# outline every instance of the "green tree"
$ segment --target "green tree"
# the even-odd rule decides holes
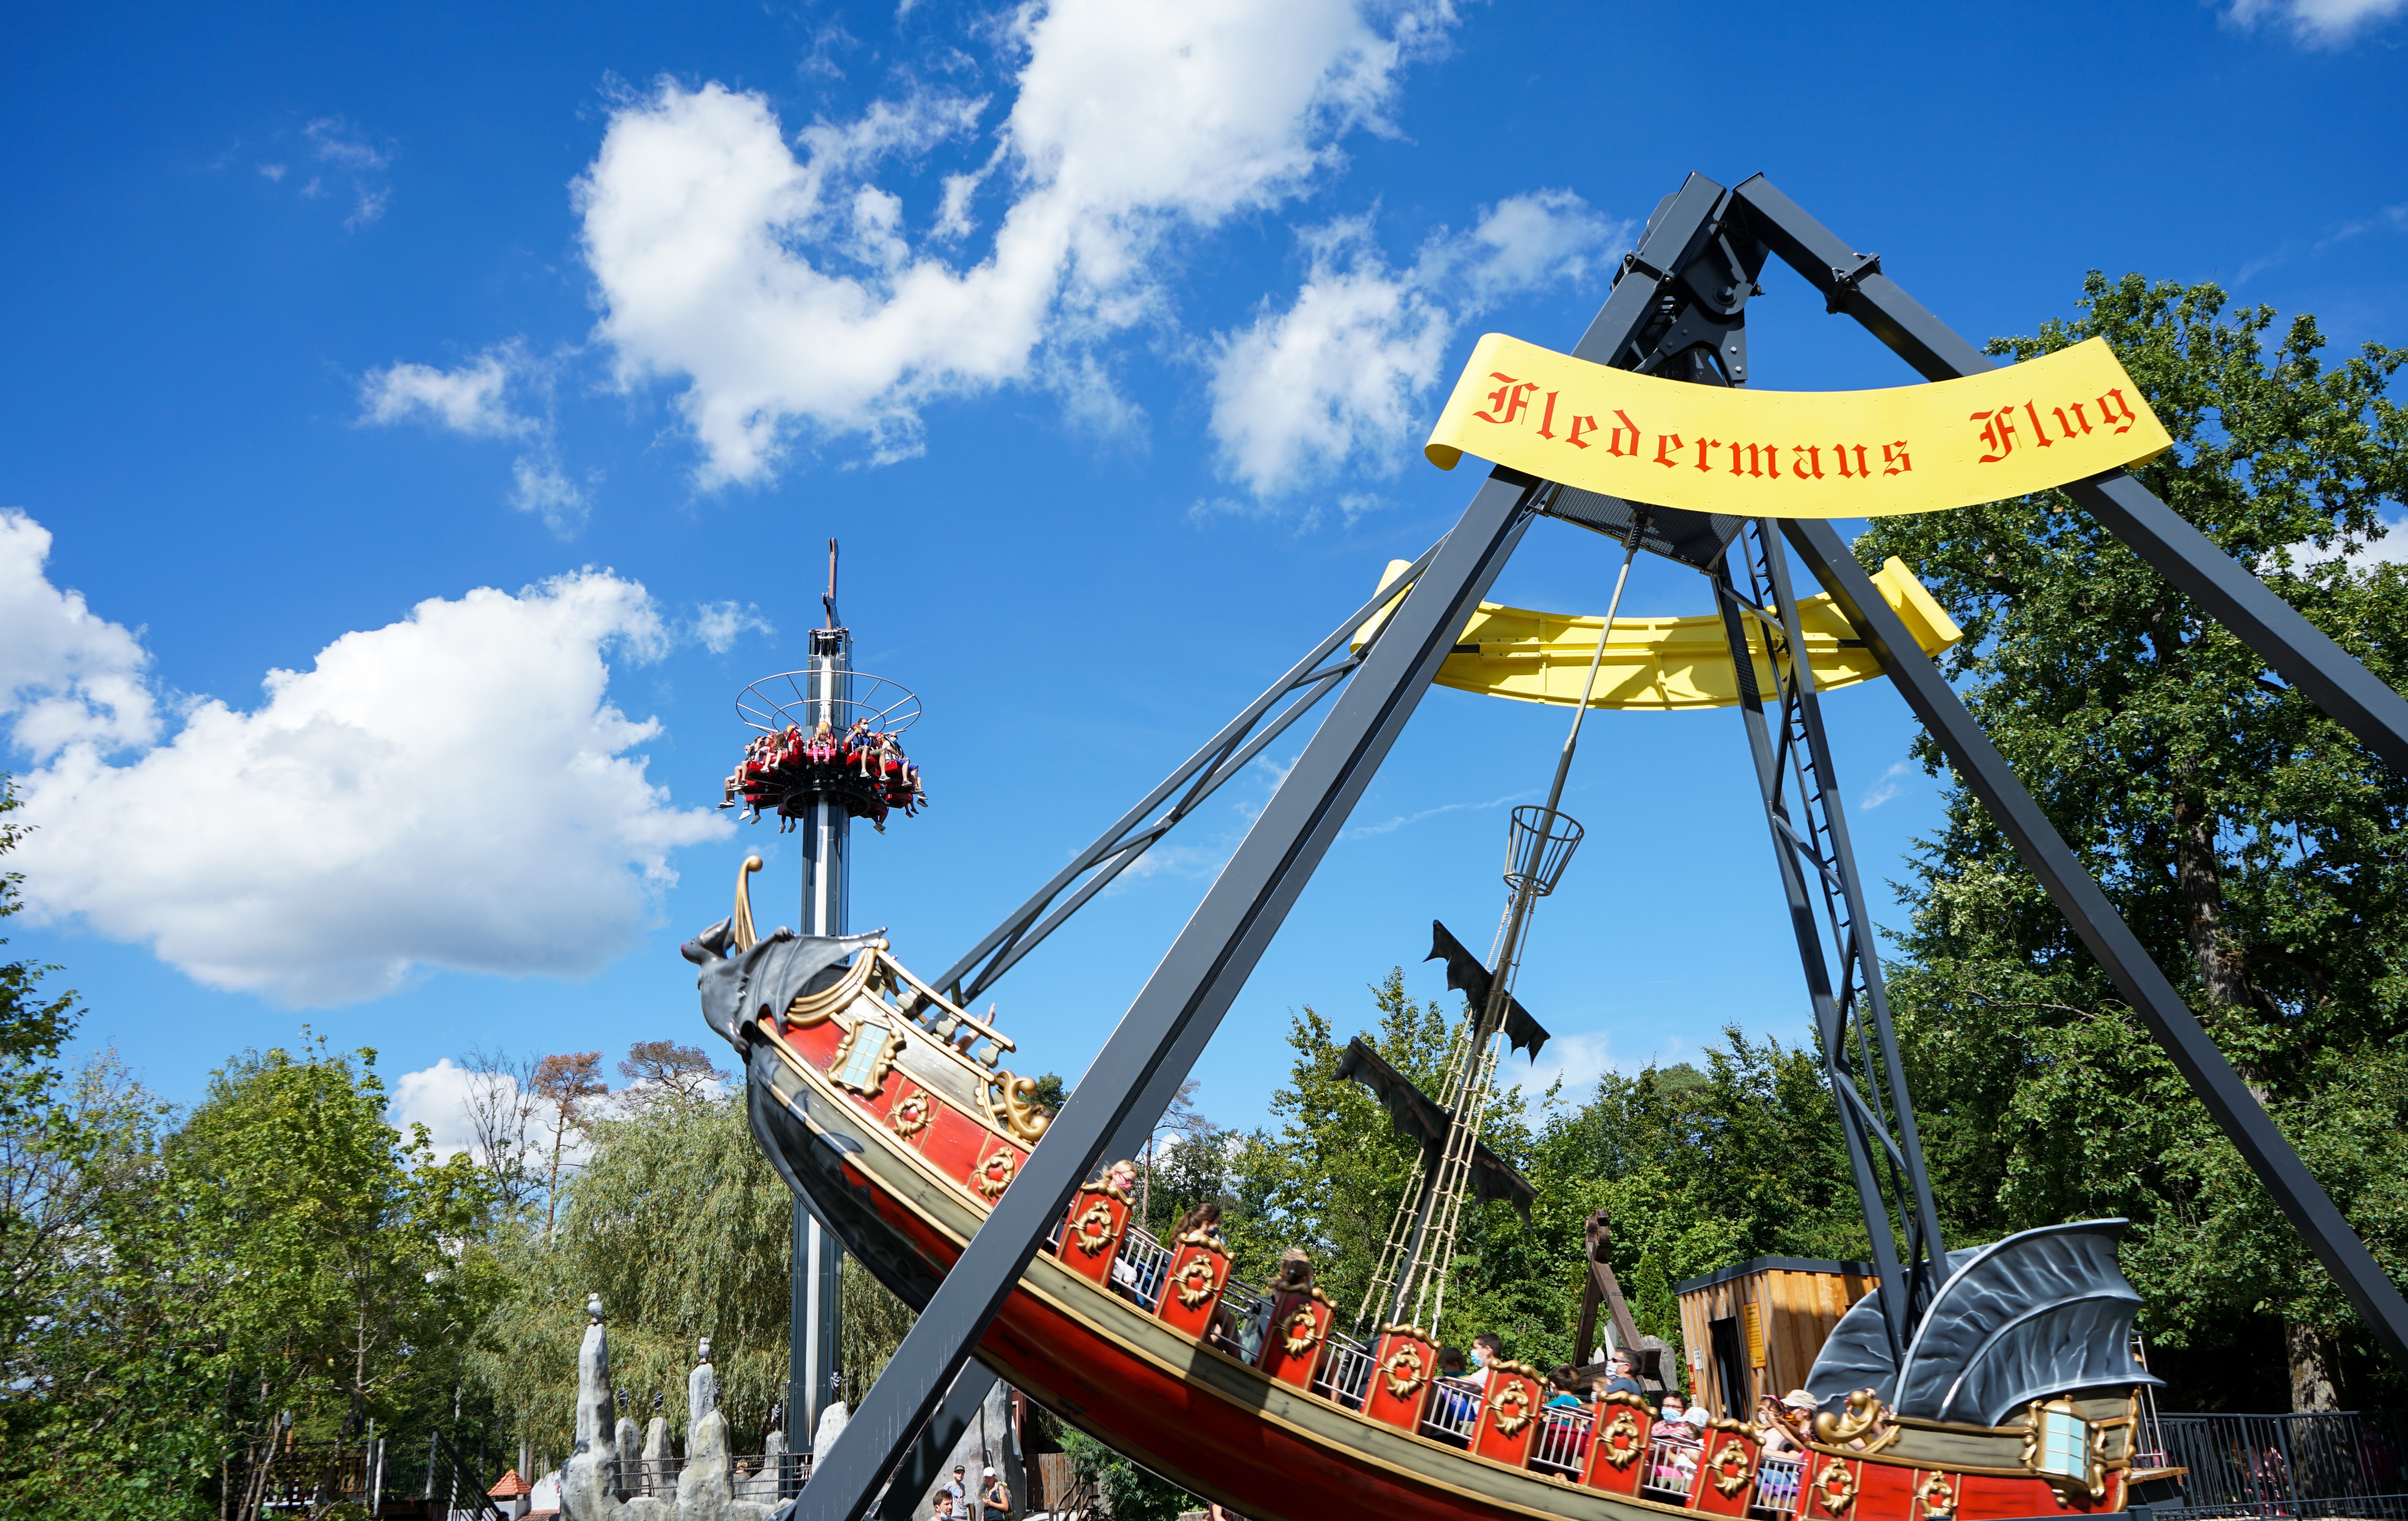
[[[626,1413],[641,1421],[657,1412],[681,1431],[686,1419],[686,1382],[700,1337],[710,1337],[724,1410],[738,1451],[759,1452],[771,1406],[786,1399],[793,1198],[749,1132],[743,1097],[666,1083],[652,1101],[613,1117],[591,1119],[593,1150],[564,1186],[556,1238],[548,1242],[541,1219],[528,1219],[492,1249],[515,1289],[494,1316],[478,1371],[516,1438],[554,1459],[571,1450],[577,1345],[586,1324],[585,1297],[599,1293],[609,1327],[614,1384],[629,1397]],[[855,1263],[846,1260],[839,1365],[853,1392],[867,1387],[910,1327],[910,1313]]]
[[[1950,664],[1975,715],[2391,1272],[2408,1268],[2408,1172],[2401,1148],[2408,1090],[2408,861],[2401,832],[2408,782],[2384,766],[2101,526],[2053,491],[1964,511],[1885,520],[1856,542],[1862,560],[1901,555],[1968,632]],[[2298,1407],[2334,1403],[2341,1351],[2363,1338],[2352,1314],[2141,1029],[1976,800],[1950,775],[1942,832],[1924,844],[1904,893],[1914,915],[1894,981],[1941,1190],[1956,1227],[1976,1240],[2076,1214],[2125,1213],[2137,1221],[2127,1265],[2148,1299],[2147,1327],[2163,1345],[2220,1351],[2279,1323]],[[1990,347],[2020,360],[2100,336],[2110,342],[2172,435],[2174,449],[2137,471],[2151,489],[2386,682],[2408,682],[2408,571],[2351,564],[2349,553],[2380,536],[2384,509],[2408,499],[2408,423],[2387,395],[2408,352],[2374,345],[2332,365],[2312,317],[2275,331],[2270,308],[2227,309],[2221,290],[2091,275],[2075,318]],[[1945,769],[1928,739],[1916,750],[1928,770]]]

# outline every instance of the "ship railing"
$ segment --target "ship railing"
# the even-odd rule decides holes
[[[1673,1496],[1684,1500],[1690,1492],[1701,1453],[1701,1444],[1695,1441],[1651,1435],[1641,1487],[1664,1496]]]
[[[1558,1407],[1542,1410],[1540,1428],[1533,1441],[1528,1463],[1532,1470],[1563,1473],[1576,1479],[1583,1473],[1595,1417],[1588,1410]]]
[[[1126,1229],[1111,1271],[1111,1282],[1148,1311],[1157,1310],[1170,1259],[1170,1252],[1147,1231],[1133,1225]]]
[[[1434,1380],[1422,1420],[1422,1434],[1468,1447],[1474,1434],[1481,1392],[1474,1386],[1446,1379]]]
[[[1788,1517],[1797,1514],[1803,1481],[1804,1458],[1792,1456],[1766,1456],[1759,1460],[1755,1494],[1750,1505],[1753,1511],[1768,1517]]]
[[[1350,1410],[1362,1411],[1374,1364],[1369,1350],[1344,1334],[1332,1331],[1326,1339],[1326,1353],[1313,1379],[1313,1391]]]

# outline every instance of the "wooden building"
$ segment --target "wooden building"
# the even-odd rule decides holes
[[[1682,1333],[1695,1396],[1713,1413],[1750,1419],[1757,1395],[1769,1392],[1776,1397],[1799,1387],[1828,1334],[1847,1309],[1879,1284],[1869,1263],[1764,1256],[1676,1284]]]

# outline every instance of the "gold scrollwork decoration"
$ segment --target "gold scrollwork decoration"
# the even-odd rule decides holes
[[[1846,1395],[1843,1413],[1819,1413],[1813,1419],[1817,1438],[1823,1444],[1835,1446],[1854,1442],[1866,1452],[1877,1452],[1894,1442],[1901,1432],[1873,1389],[1864,1388]]]
[[[998,1072],[987,1083],[986,1105],[996,1123],[1017,1140],[1032,1143],[1040,1138],[1051,1120],[1051,1112],[1034,1099],[1037,1084],[1031,1078],[1018,1077],[1007,1070]]]
[[[1857,1492],[1858,1485],[1854,1471],[1843,1459],[1833,1458],[1828,1460],[1814,1481],[1813,1489],[1824,1509],[1834,1516],[1843,1516],[1852,1505]]]
[[[1927,1521],[1939,1521],[1954,1514],[1957,1505],[1956,1483],[1946,1472],[1931,1471],[1923,1475],[1914,1491],[1916,1507]]]
[[[1220,1270],[1211,1253],[1198,1247],[1192,1250],[1172,1276],[1171,1280],[1182,1307],[1193,1310],[1209,1299],[1219,1285]]]
[[[1512,1438],[1530,1423],[1534,1395],[1528,1384],[1518,1376],[1500,1380],[1500,1386],[1487,1403],[1497,1429],[1502,1435]]]
[[[1710,1468],[1714,1488],[1727,1498],[1734,1496],[1746,1486],[1752,1476],[1752,1465],[1749,1447],[1736,1437],[1727,1437],[1722,1446],[1718,1449]]]
[[[1079,1249],[1091,1257],[1099,1256],[1113,1245],[1117,1235],[1113,1227],[1113,1212],[1107,1202],[1098,1198],[1074,1223],[1071,1235]]]
[[[899,1097],[889,1111],[888,1125],[898,1137],[909,1140],[920,1134],[927,1128],[934,1117],[934,1103],[925,1092],[914,1088]]]
[[[798,994],[790,1003],[782,1018],[788,1026],[808,1027],[820,1024],[858,998],[869,985],[885,942],[876,940],[855,955],[853,964],[829,986],[817,992]]]
[[[1630,1407],[1624,1406],[1616,1409],[1612,1417],[1598,1432],[1597,1439],[1605,1460],[1618,1470],[1627,1470],[1645,1451],[1646,1443],[1639,1422]]]
[[[1391,1397],[1408,1399],[1427,1382],[1426,1367],[1418,1346],[1410,1341],[1398,1343],[1382,1369]]]
[[[1285,1323],[1283,1344],[1285,1354],[1291,1357],[1300,1356],[1321,1339],[1321,1328],[1312,1305],[1299,1305]]]
[[[1017,1155],[1009,1146],[998,1146],[978,1168],[973,1175],[975,1184],[981,1194],[990,1200],[997,1198],[1008,1188],[1015,1172],[1018,1159]]]

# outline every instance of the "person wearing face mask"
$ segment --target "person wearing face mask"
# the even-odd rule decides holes
[[[1493,1333],[1482,1332],[1474,1336],[1470,1350],[1471,1369],[1467,1378],[1484,1388],[1494,1365],[1502,1359],[1501,1341]]]

